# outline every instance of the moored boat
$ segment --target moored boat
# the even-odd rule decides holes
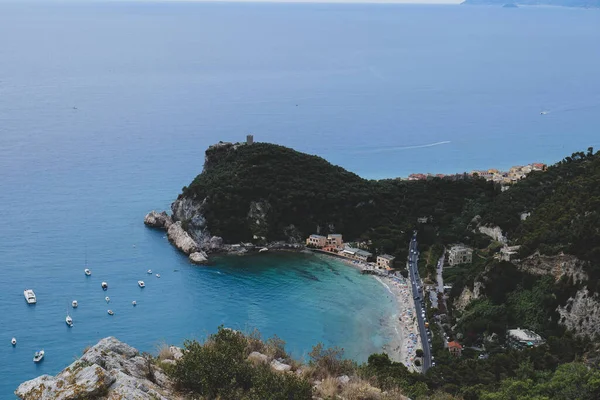
[[[26,289],[24,292],[24,296],[28,304],[36,304],[37,300],[36,296],[33,290],[29,289]]]
[[[148,274],[152,274],[152,270],[150,269],[148,270],[147,271]]]
[[[108,304],[110,302],[110,298],[111,297],[107,296],[106,295],[105,300]]]
[[[72,306],[73,308],[77,308],[78,307],[78,303],[77,300],[73,300],[72,302]]]
[[[114,312],[113,311],[109,309],[107,312],[108,314],[112,316],[113,314],[114,316]]]
[[[35,363],[41,362],[45,355],[45,351],[43,350],[39,350],[41,351],[37,351],[34,355],[33,360]]]
[[[144,281],[140,280],[139,282],[138,280],[138,284],[140,288],[144,288],[145,286],[145,285]]]
[[[102,281],[101,286],[103,290],[107,290],[108,288],[108,286],[107,282],[103,282]]]
[[[91,276],[91,270],[90,270],[86,268],[84,271],[85,275],[87,276]]]
[[[14,346],[16,346],[17,342],[16,338],[13,337],[11,340],[11,344]]]
[[[157,273],[156,276],[158,278],[162,277],[160,275],[160,274]]]
[[[137,305],[137,303],[134,299],[134,301],[132,301],[132,305],[135,306]]]
[[[73,322],[72,318],[68,315],[67,314],[65,321],[68,326],[71,327],[73,326]]]

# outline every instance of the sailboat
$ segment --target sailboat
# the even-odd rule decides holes
[[[71,316],[69,315],[68,306],[67,307],[67,314],[65,320],[66,324],[70,327],[74,326],[73,325],[73,320]]]

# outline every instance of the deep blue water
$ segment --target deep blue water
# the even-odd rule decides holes
[[[277,333],[299,357],[318,341],[345,347],[348,355],[360,359],[381,348],[390,332],[380,324],[393,314],[391,300],[380,283],[336,262],[305,256],[276,255],[221,259],[211,268],[194,267],[168,245],[162,233],[144,228],[142,218],[150,209],[164,209],[202,168],[204,148],[219,140],[241,140],[251,131],[257,140],[274,142],[317,154],[368,178],[405,176],[412,172],[457,172],[538,161],[553,162],[574,151],[600,146],[600,11],[556,8],[503,9],[494,7],[231,4],[89,3],[0,4],[0,344],[0,398],[7,398],[21,381],[64,368],[84,347],[110,334],[150,352],[161,340],[177,344],[190,337],[201,338],[220,324],[242,329],[256,327],[268,335]],[[75,327],[68,330],[63,322],[68,303],[76,298],[81,306],[73,312]],[[22,292],[27,286],[35,289],[40,301],[35,307],[26,306]],[[44,346],[48,358],[37,368],[31,361],[34,350]],[[112,304],[106,306],[100,281],[109,281]],[[86,251],[93,277],[82,275]],[[149,267],[163,276],[159,279],[144,274]],[[146,279],[147,289],[138,289],[136,280]],[[12,335],[20,341],[15,349],[9,345]],[[109,306],[117,315],[106,316]]]

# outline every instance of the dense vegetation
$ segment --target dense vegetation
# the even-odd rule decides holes
[[[410,372],[402,363],[392,362],[386,354],[372,354],[365,364],[359,365],[343,358],[343,350],[335,348],[329,350],[318,343],[308,355],[308,364],[294,360],[285,352],[285,342],[276,337],[263,342],[257,332],[246,334],[220,327],[217,333],[210,335],[204,343],[186,341],[183,357],[174,365],[162,364],[168,374],[173,377],[179,388],[205,399],[242,400],[246,399],[307,400],[312,398],[358,400],[404,400],[407,396],[415,400],[430,399],[449,400],[462,398],[466,400],[477,399],[499,400],[594,399],[600,397],[600,372],[579,362],[573,362],[576,341],[572,339],[560,343],[550,340],[548,345],[526,351],[494,354],[485,360],[478,360],[468,350],[462,359],[452,358],[445,351],[436,357],[443,365],[431,369],[426,375]],[[270,360],[280,360],[292,366],[292,372],[276,372],[269,367]],[[251,356],[253,351],[263,353],[267,361]],[[560,355],[551,355],[553,347],[562,349]],[[337,377],[347,375],[349,380],[343,384]]]
[[[342,232],[346,240],[360,239],[372,242],[372,250],[405,255],[407,242],[412,231],[417,225],[417,217],[432,217],[432,221],[421,233],[421,243],[434,243],[441,232],[445,240],[462,240],[467,224],[499,191],[483,179],[464,178],[453,180],[435,178],[427,181],[365,180],[316,156],[307,155],[281,146],[264,143],[256,143],[250,146],[241,146],[234,150],[226,148],[207,149],[205,169],[183,192],[183,196],[206,199],[205,214],[211,233],[224,237],[227,242],[251,241],[255,235],[266,237],[268,241],[285,239],[294,235],[299,241],[320,229],[321,233]],[[267,223],[257,226],[249,215],[251,202],[263,202]]]
[[[589,262],[586,266],[590,279],[589,283],[590,289],[600,292],[600,208],[600,153],[593,154],[593,149],[589,148],[587,153],[578,152],[554,165],[544,172],[533,172],[525,179],[519,182],[509,190],[498,195],[483,215],[484,222],[499,225],[514,242],[521,244],[521,256],[526,256],[538,250],[543,254],[553,255],[562,252],[572,254],[581,259]],[[531,216],[522,222],[519,216],[524,212],[531,212]]]

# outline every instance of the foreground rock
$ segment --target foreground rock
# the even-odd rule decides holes
[[[21,384],[15,392],[20,399],[27,400],[66,400],[101,399],[178,400],[182,398],[173,391],[171,383],[161,369],[150,363],[134,348],[111,337],[107,337],[89,349],[81,358],[55,376],[44,375]]]
[[[168,229],[173,222],[171,218],[165,211],[159,212],[153,210],[145,216],[144,223],[148,226],[156,228]]]

